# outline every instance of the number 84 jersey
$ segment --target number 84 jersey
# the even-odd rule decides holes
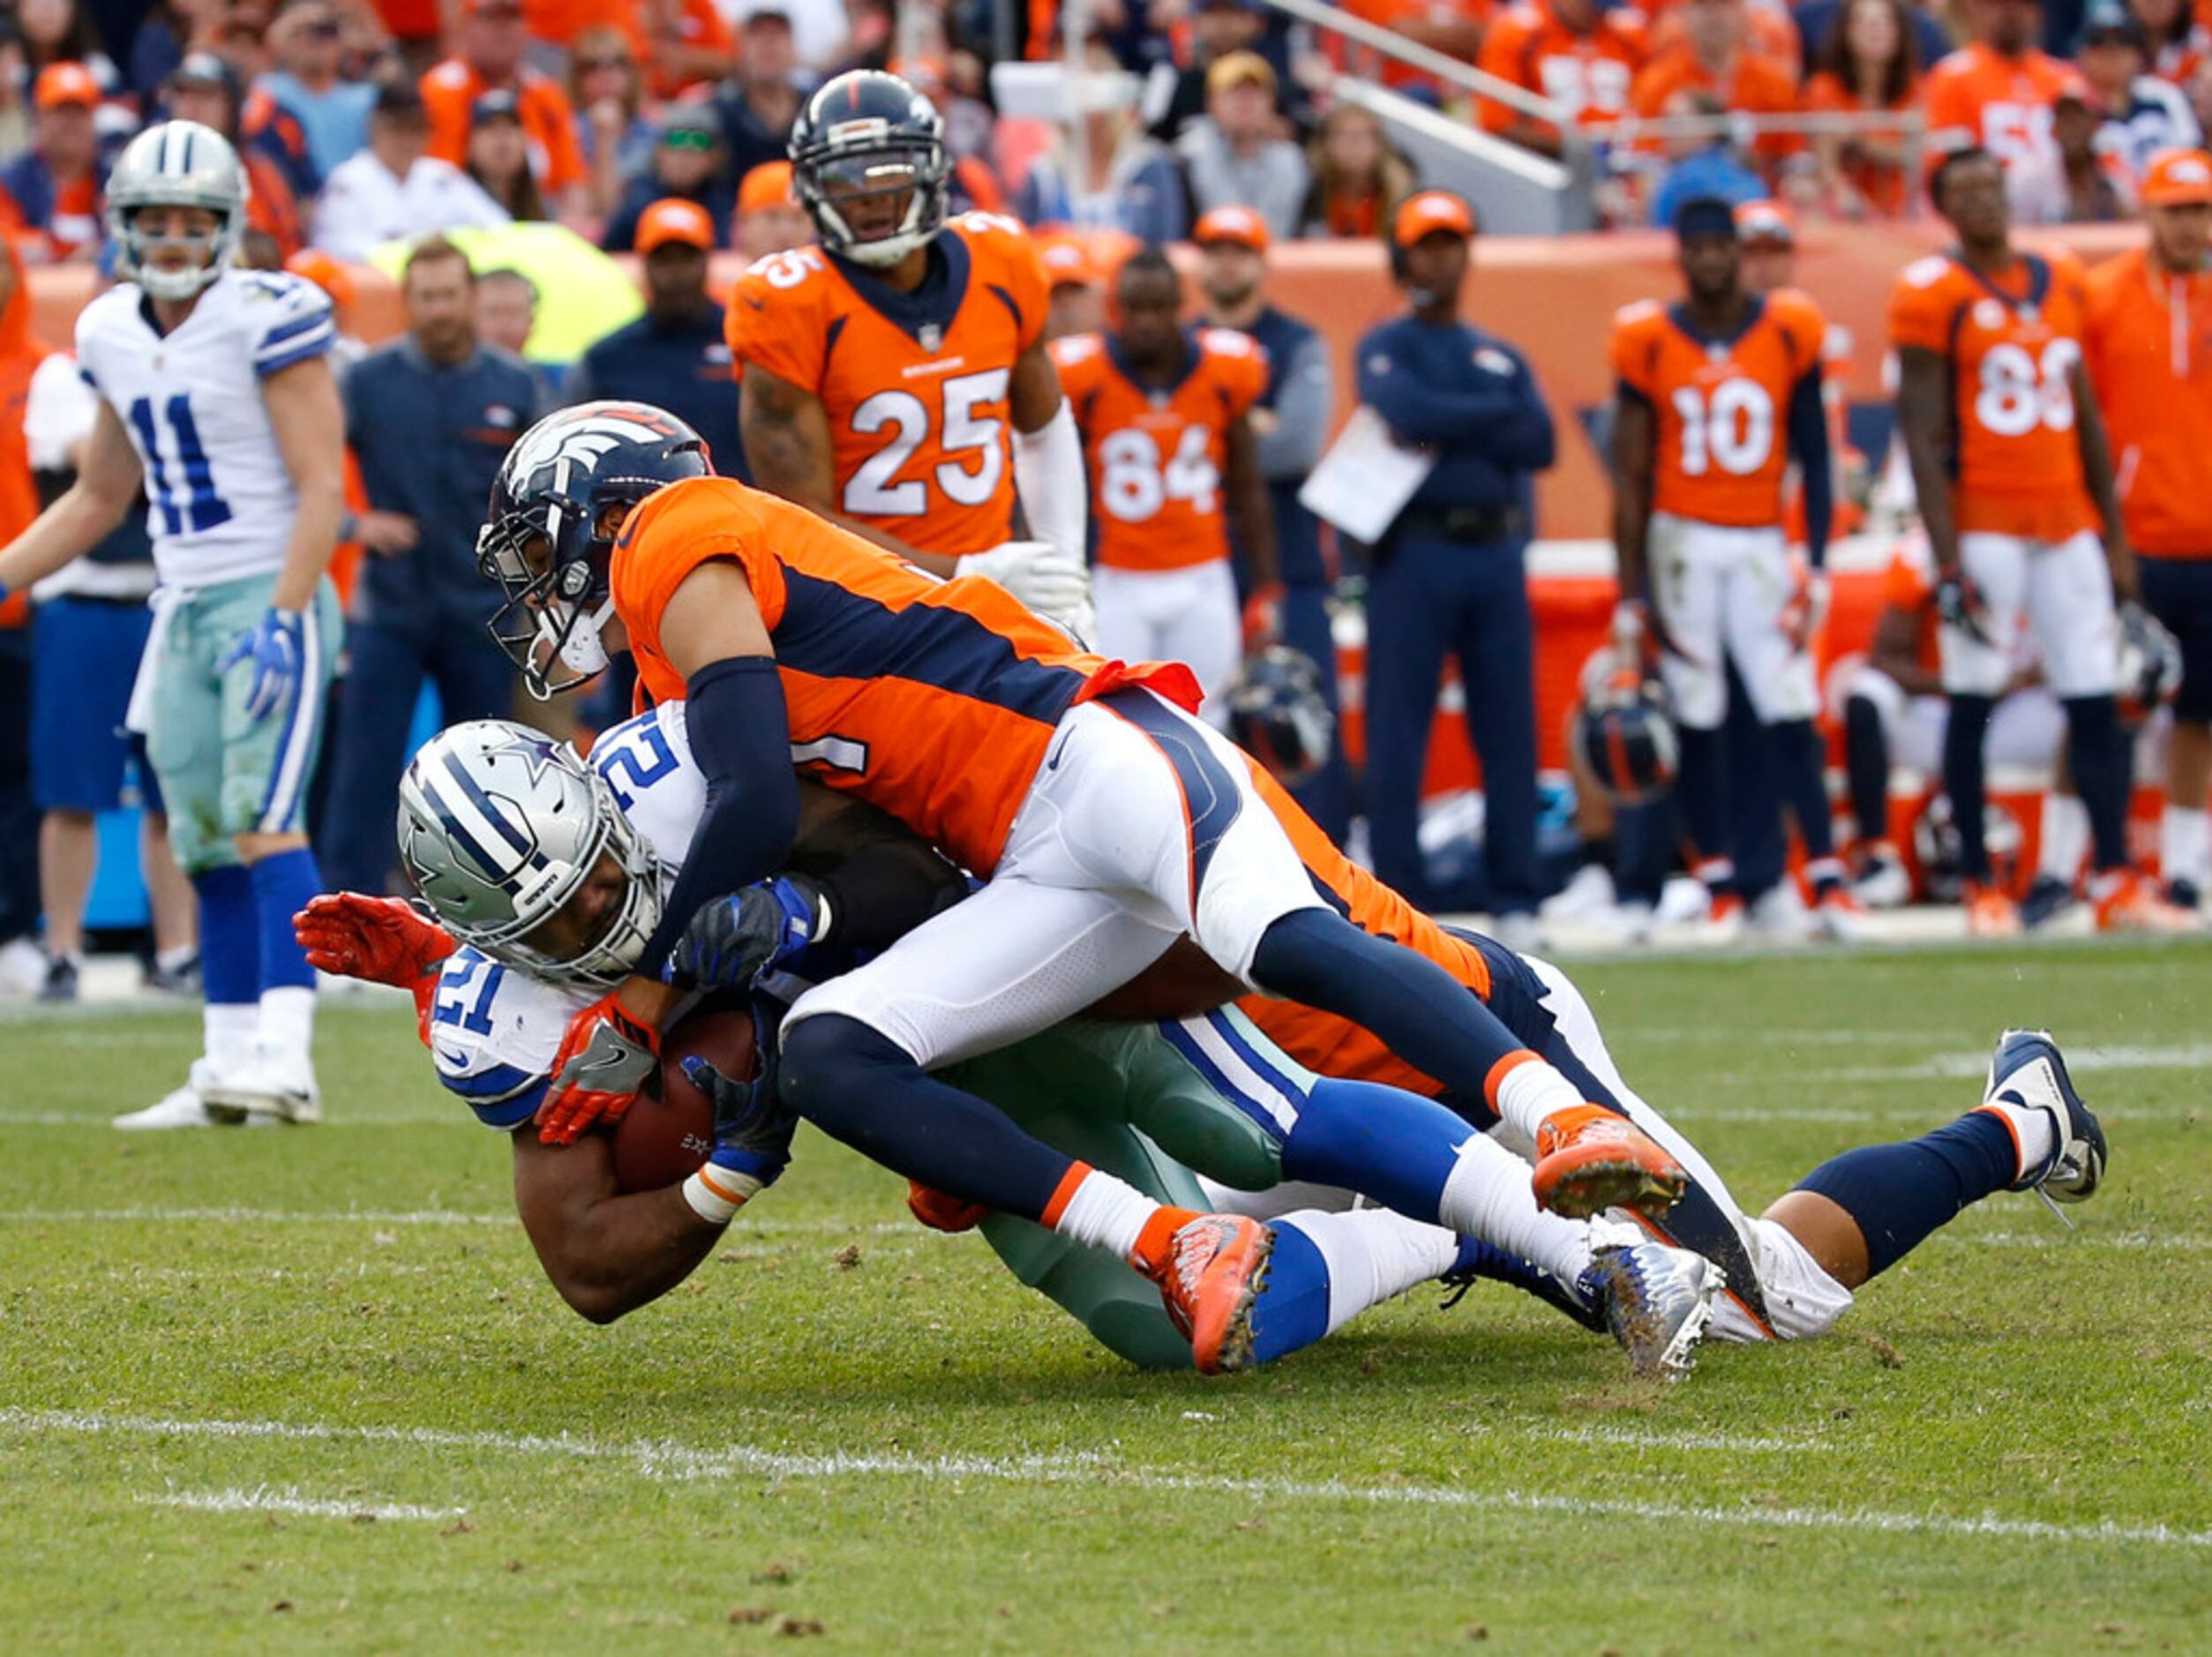
[[[725,314],[725,333],[740,375],[755,367],[821,398],[829,418],[837,510],[927,551],[957,556],[987,550],[1010,538],[1016,495],[1010,460],[1009,391],[1015,361],[1041,340],[1048,307],[1046,280],[1026,231],[1013,220],[971,213],[949,222],[931,245],[929,271],[919,289],[902,295],[866,268],[810,246],[766,257],[740,277]]]
[[[1942,357],[1951,400],[1954,521],[1959,531],[1994,533],[2056,544],[2098,523],[2081,464],[2073,373],[2081,362],[2087,285],[2084,268],[2070,253],[2046,258],[2022,252],[2000,274],[1985,276],[1948,253],[1916,260],[1899,276],[1890,304],[1890,332],[1897,349],[1926,349]]]
[[[1655,449],[1652,509],[1700,522],[1735,528],[1769,528],[1783,522],[1783,491],[1791,405],[1801,397],[1818,399],[1826,320],[1814,301],[1794,289],[1779,289],[1755,300],[1747,320],[1732,337],[1707,339],[1695,332],[1683,308],[1642,301],[1616,313],[1611,362],[1623,393],[1649,403],[1654,411]]]
[[[159,578],[169,586],[193,589],[274,572],[281,566],[298,500],[260,389],[265,377],[328,352],[337,338],[330,301],[318,286],[293,274],[231,270],[207,287],[184,323],[165,336],[154,325],[150,303],[135,284],[122,283],[91,301],[77,319],[76,352],[81,376],[118,416],[141,460],[148,502],[147,525]]]

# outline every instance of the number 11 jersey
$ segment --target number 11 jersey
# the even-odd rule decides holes
[[[808,246],[762,258],[740,277],[725,312],[725,333],[739,373],[755,366],[821,399],[829,424],[836,510],[930,552],[956,556],[987,551],[1011,537],[1016,492],[1011,464],[1009,394],[1014,362],[1041,338],[1048,308],[1046,280],[1027,233],[1017,222],[994,214],[967,214],[949,221],[933,244],[928,273],[919,289],[899,294],[867,269]]]
[[[289,274],[229,270],[205,289],[184,322],[165,336],[154,324],[151,302],[134,283],[120,284],[93,300],[78,317],[76,347],[79,372],[121,421],[141,460],[148,503],[147,525],[157,571],[164,585],[188,589],[273,573],[282,566],[298,500],[261,392],[264,377],[329,351],[337,337],[329,298],[317,285]]]

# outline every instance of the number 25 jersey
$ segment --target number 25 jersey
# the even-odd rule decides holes
[[[1010,538],[1016,493],[1010,461],[1009,390],[1014,361],[1042,337],[1047,307],[1047,284],[1029,236],[1016,221],[971,213],[949,221],[933,244],[929,274],[912,294],[896,293],[866,268],[808,247],[766,257],[740,277],[726,311],[725,333],[739,372],[753,365],[821,397],[830,425],[836,509],[926,551],[951,556],[986,551]]]
[[[291,274],[231,270],[206,288],[183,324],[164,336],[151,321],[151,304],[135,284],[120,284],[93,300],[79,315],[75,334],[79,372],[121,420],[144,466],[149,536],[161,581],[187,589],[274,572],[281,566],[298,500],[260,389],[264,377],[329,351],[337,338],[330,301],[319,287]]]
[[[1819,367],[1826,320],[1809,296],[1781,289],[1757,300],[1747,321],[1732,338],[1707,340],[1693,333],[1681,309],[1647,301],[1626,307],[1615,319],[1610,359],[1620,386],[1653,408],[1654,454],[1652,506],[1656,511],[1705,523],[1734,528],[1766,528],[1781,525],[1790,410],[1802,386]]]
[[[1050,348],[1083,439],[1092,490],[1098,561],[1101,566],[1142,571],[1177,569],[1226,559],[1230,551],[1221,493],[1229,428],[1265,393],[1268,373],[1266,354],[1249,336],[1228,330],[1203,329],[1186,336],[1187,371],[1174,386],[1156,390],[1136,383],[1111,339],[1084,334],[1058,341]]]
[[[1953,514],[1958,531],[2002,534],[2049,542],[2061,541],[2097,523],[2081,466],[2071,373],[2081,359],[2086,278],[2073,256],[2019,254],[2003,277],[1983,276],[1947,253],[1917,260],[1899,276],[1890,304],[1890,330],[1896,348],[1929,349],[1941,356],[1949,394]]]

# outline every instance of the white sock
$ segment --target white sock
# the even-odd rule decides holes
[[[1571,1285],[1591,1261],[1587,1222],[1566,1219],[1539,1209],[1533,1193],[1529,1166],[1484,1135],[1477,1134],[1458,1148],[1458,1161],[1446,1181],[1438,1205],[1443,1225],[1519,1256]]]
[[[1125,1259],[1133,1258],[1144,1226],[1163,1206],[1114,1175],[1093,1168],[1088,1172],[1050,1227],[1056,1232]]]
[[[1555,1067],[1531,1055],[1508,1068],[1493,1090],[1492,1106],[1504,1120],[1533,1143],[1544,1119],[1556,1111],[1580,1106],[1586,1103],[1580,1092]]]
[[[311,1060],[316,993],[312,987],[286,986],[263,990],[259,1003],[259,1038],[263,1045],[284,1057],[306,1061]]]
[[[206,1058],[212,1068],[220,1072],[236,1069],[251,1057],[259,1026],[259,1007],[251,1003],[231,1004],[206,1004],[203,1013],[203,1037]]]
[[[2169,805],[2163,809],[2160,834],[2162,876],[2167,881],[2186,880],[2201,889],[2212,885],[2212,814],[2204,810]]]
[[[1342,1212],[1301,1210],[1272,1221],[1277,1228],[1293,1227],[1310,1241],[1327,1265],[1330,1288],[1327,1328],[1331,1333],[1361,1312],[1448,1271],[1458,1257],[1458,1240],[1453,1232],[1411,1219],[1389,1210],[1365,1209]]]
[[[2045,794],[2042,806],[2038,873],[2073,884],[2082,865],[2091,836],[2087,809],[2078,797],[2052,791]]]
[[[2001,1100],[1991,1100],[1977,1108],[1999,1115],[2011,1128],[2019,1155],[2018,1178],[2048,1161],[2057,1149],[2056,1126],[2051,1111],[2038,1107],[2023,1107]]]

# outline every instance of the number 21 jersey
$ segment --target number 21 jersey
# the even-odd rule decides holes
[[[829,417],[836,510],[930,552],[957,555],[986,551],[1010,538],[1016,496],[1010,461],[1009,391],[1014,361],[1043,336],[1047,301],[1046,281],[1025,229],[997,214],[969,214],[949,221],[933,244],[928,275],[917,291],[898,294],[866,268],[808,247],[768,256],[741,276],[726,311],[726,336],[740,373],[754,365],[821,398]]]
[[[1906,267],[1893,290],[1889,311],[1892,341],[1900,349],[1920,348],[1941,356],[1949,393],[1954,521],[1959,531],[2001,534],[2048,542],[2062,541],[2097,522],[2081,467],[2071,374],[2081,360],[2086,274],[2073,256],[2021,254],[2001,277],[1984,276],[1950,255],[1931,256]]]
[[[164,336],[152,321],[151,304],[135,284],[120,284],[93,300],[79,315],[75,335],[79,372],[123,423],[144,467],[148,530],[159,577],[169,586],[191,589],[275,572],[282,564],[298,500],[262,394],[263,378],[329,351],[337,337],[329,299],[317,285],[289,274],[230,270],[204,290],[185,322]]]

